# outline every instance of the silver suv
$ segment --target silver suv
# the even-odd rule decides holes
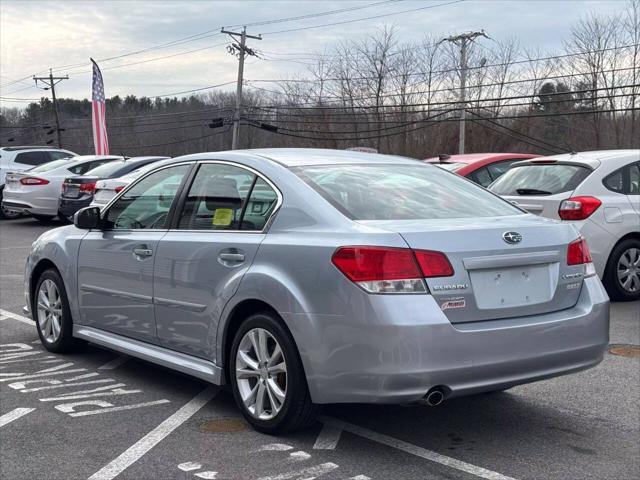
[[[18,172],[24,171],[47,162],[76,155],[76,154],[70,151],[61,149],[47,147],[33,146],[17,146],[13,147],[0,147],[0,204],[2,201],[2,193],[4,189],[6,173],[9,171]],[[16,218],[21,213],[4,209],[0,209],[0,218]]]
[[[230,384],[237,404],[248,421],[261,431],[273,433],[295,430],[311,423],[320,403],[426,403],[433,406],[448,398],[496,390],[593,367],[601,361],[609,338],[609,301],[591,262],[587,246],[574,226],[531,215],[469,181],[437,167],[401,157],[331,150],[273,149],[198,154],[162,161],[127,187],[103,208],[87,207],[75,214],[75,225],[49,231],[34,242],[27,261],[25,281],[26,311],[33,315],[41,341],[48,350],[60,353],[82,339],[185,372],[215,384]]]

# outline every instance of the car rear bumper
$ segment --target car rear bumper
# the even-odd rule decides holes
[[[545,314],[499,320],[451,324],[430,295],[405,297],[405,301],[416,302],[414,306],[400,309],[383,304],[396,301],[397,296],[372,296],[377,303],[372,310],[375,320],[357,325],[343,318],[315,316],[316,325],[323,325],[323,347],[300,348],[313,401],[317,403],[407,403],[420,401],[432,387],[442,387],[448,398],[502,389],[593,367],[601,361],[609,340],[609,300],[598,277],[585,279],[577,304],[572,308]],[[386,324],[380,322],[381,314],[389,317]],[[294,326],[294,338],[302,335]],[[410,319],[411,314],[421,320]]]
[[[75,199],[71,199],[63,197],[60,198],[59,209],[60,213],[65,216],[72,216],[80,209],[90,205],[93,197]]]
[[[4,208],[25,213],[49,216],[56,216],[58,212],[58,203],[56,199],[45,197],[36,197],[33,195],[26,195],[5,190],[3,193],[2,206]]]

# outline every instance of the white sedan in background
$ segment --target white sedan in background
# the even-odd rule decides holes
[[[572,222],[587,240],[596,270],[612,298],[619,300],[640,300],[640,150],[609,150],[566,154],[540,158],[514,163],[506,173],[489,186],[490,190],[532,213],[551,218]]]
[[[140,176],[157,166],[155,163],[150,163],[126,174],[120,177],[101,180],[96,183],[96,187],[91,206],[95,206],[102,207],[108,204],[114,196]],[[157,157],[160,158],[169,158],[167,157]]]
[[[64,180],[71,176],[80,175],[102,164],[115,160],[123,160],[122,156],[106,156],[86,155],[52,161],[22,172],[7,172],[5,187],[3,193],[2,208],[13,211],[17,211],[30,214],[39,221],[49,221],[58,215],[59,198]]]

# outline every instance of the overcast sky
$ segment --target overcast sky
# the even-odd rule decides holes
[[[111,60],[104,59],[153,47],[207,31],[217,33],[219,28],[370,4],[377,0],[301,0],[293,1],[247,0],[224,1],[201,0],[162,1],[108,0],[92,1],[74,0],[36,1],[0,0],[0,84],[1,106],[21,106],[25,103],[11,102],[5,98],[30,99],[49,94],[35,88],[30,75],[47,73],[50,67],[63,67],[56,73],[71,76],[57,87],[58,97],[86,98],[91,95],[91,69],[86,65],[91,57],[98,60],[103,70],[106,97],[131,94],[150,97],[234,81],[237,75],[237,61],[220,44],[229,39],[221,34]],[[263,40],[249,43],[270,58],[287,59],[286,55],[321,52],[343,40],[364,38],[383,25],[395,25],[401,42],[419,39],[427,33],[442,36],[465,31],[484,29],[494,39],[517,38],[522,46],[539,47],[544,51],[558,51],[572,24],[589,12],[608,14],[620,12],[625,8],[625,0],[572,1],[516,0],[470,0],[444,5],[453,0],[398,0],[349,12],[247,28],[250,34],[263,34]],[[245,67],[245,79],[284,78],[304,71],[304,65],[292,62],[251,59]],[[344,21],[431,6],[433,8],[342,25],[285,33],[268,34],[275,31]],[[175,54],[180,54],[167,59],[114,68],[119,66]],[[11,82],[28,76],[16,84]],[[186,55],[182,52],[200,50]]]

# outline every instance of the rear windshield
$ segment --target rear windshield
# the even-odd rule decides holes
[[[555,164],[532,164],[513,167],[495,181],[488,189],[499,195],[549,195],[572,191],[592,172],[589,168],[577,165]]]
[[[108,177],[121,168],[125,166],[125,161],[112,161],[103,164],[90,170],[85,173],[86,176]]]
[[[121,177],[120,178],[124,180],[131,181],[137,178],[143,174],[151,170],[157,166],[153,163],[152,163],[145,165],[134,170]]]
[[[29,170],[30,173],[41,173],[49,171],[63,166],[66,164],[70,164],[74,163],[73,158],[63,158],[65,159],[54,160],[40,165]]]
[[[384,164],[366,165],[329,165],[300,167],[291,169],[344,214],[353,220],[386,220],[464,218],[516,215],[522,211],[469,181],[436,167],[424,164],[420,165]]]

